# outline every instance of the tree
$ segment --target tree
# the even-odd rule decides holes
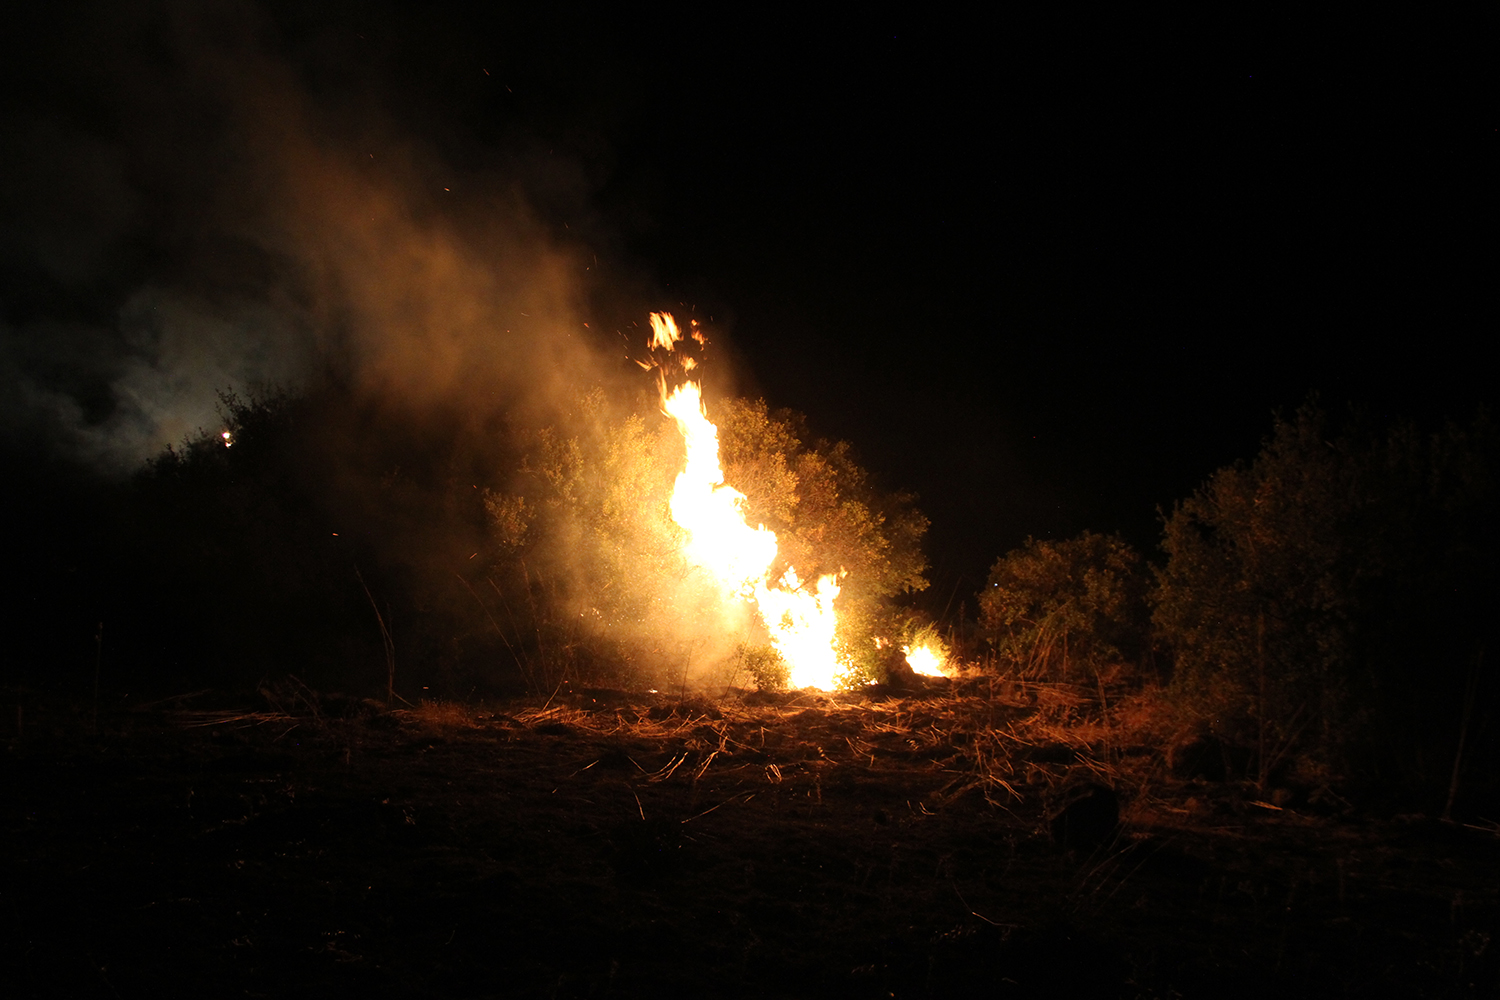
[[[175,659],[189,677],[242,684],[290,671],[317,687],[386,692],[390,662],[385,638],[394,638],[397,688],[413,696],[424,690],[451,695],[505,688],[496,647],[501,646],[482,610],[455,580],[455,570],[469,568],[489,529],[480,489],[491,470],[506,468],[505,443],[458,412],[415,411],[402,400],[367,398],[329,380],[294,394],[267,392],[245,399],[225,394],[218,425],[163,453],[135,478],[121,512],[129,527],[122,535],[124,572],[106,609],[117,651],[129,645],[158,672]]]
[[[601,391],[583,397],[571,435],[549,426],[532,435],[509,491],[486,491],[485,502],[491,518],[492,550],[481,582],[500,603],[498,627],[533,686],[551,686],[567,675],[610,674],[599,679],[620,682],[622,672],[643,683],[666,684],[671,670],[680,669],[692,658],[694,639],[711,633],[695,621],[706,613],[710,592],[691,578],[681,554],[681,531],[672,521],[668,505],[680,449],[676,431],[663,420],[613,410]]]
[[[1027,540],[1024,546],[1008,553],[996,562],[979,602],[981,626],[987,631],[1001,660],[1022,676],[1055,680],[1081,679],[1113,662],[1138,655],[1143,644],[1146,618],[1145,581],[1140,572],[1140,556],[1119,536],[1085,532],[1074,538],[1060,541]]]
[[[1168,560],[1158,582],[1155,625],[1172,643],[1178,690],[1206,700],[1225,726],[1240,729],[1227,735],[1256,745],[1262,778],[1302,731],[1311,726],[1328,742],[1347,707],[1347,659],[1356,601],[1354,547],[1348,535],[1361,499],[1349,463],[1329,441],[1323,413],[1306,407],[1292,420],[1277,419],[1272,435],[1252,464],[1221,469],[1165,519],[1163,546]]]
[[[1213,720],[1220,736],[1255,748],[1262,783],[1291,754],[1326,772],[1358,767],[1379,772],[1381,760],[1432,758],[1458,715],[1452,706],[1468,664],[1492,627],[1484,606],[1495,594],[1492,461],[1495,437],[1486,420],[1424,436],[1409,426],[1373,428],[1352,414],[1340,428],[1313,402],[1288,417],[1279,417],[1256,459],[1220,470],[1163,520],[1166,564],[1159,574],[1153,622],[1173,652],[1176,690]]]
[[[509,577],[507,603],[526,600],[515,570],[538,572],[553,625],[574,629],[576,649],[601,662],[628,665],[644,682],[664,682],[675,669],[745,661],[745,648],[753,658],[768,639],[743,604],[726,605],[703,575],[692,571],[682,556],[681,529],[672,521],[668,501],[683,458],[680,434],[669,421],[644,407],[619,413],[598,392],[584,400],[576,433],[548,430],[536,436],[512,491],[488,499],[499,549],[498,572]],[[763,401],[730,400],[713,405],[710,416],[719,427],[721,463],[727,483],[744,493],[746,523],[768,527],[778,535],[778,559],[772,577],[793,565],[803,580],[844,571],[838,602],[840,643],[861,672],[874,669],[875,637],[891,616],[889,601],[896,594],[926,586],[920,542],[927,523],[908,496],[875,490],[845,444],[811,441],[800,416],[771,412]]]

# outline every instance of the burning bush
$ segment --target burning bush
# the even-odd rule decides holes
[[[558,673],[584,657],[594,663],[624,665],[639,683],[661,685],[689,679],[724,682],[746,669],[763,687],[808,682],[788,637],[791,618],[807,613],[794,603],[815,601],[825,615],[837,600],[837,624],[824,639],[824,657],[837,657],[845,684],[873,678],[878,671],[874,639],[890,622],[889,598],[925,586],[920,541],[927,523],[907,495],[880,493],[851,456],[847,444],[811,443],[799,416],[770,412],[763,401],[730,400],[714,405],[717,427],[703,418],[693,382],[694,398],[681,405],[674,392],[672,423],[644,403],[629,411],[614,410],[599,392],[584,399],[575,434],[548,430],[536,436],[512,492],[487,498],[506,582],[495,586],[510,609],[546,607],[545,620],[514,632],[523,645],[529,635],[552,635]],[[732,539],[714,539],[731,560],[771,559],[764,567],[717,569],[706,563],[707,513],[683,507],[687,488],[700,490],[716,516],[729,517]],[[683,461],[690,421],[706,429],[709,451],[690,441]]]
[[[139,656],[187,662],[195,679],[250,683],[264,674],[297,673],[316,685],[382,690],[399,657],[398,684],[450,697],[519,686],[548,692],[566,677],[620,684],[726,683],[746,665],[736,648],[767,650],[750,673],[768,687],[786,682],[773,667],[796,667],[782,643],[788,622],[812,596],[825,612],[838,592],[838,627],[828,614],[823,644],[853,682],[874,672],[869,653],[891,617],[889,597],[924,585],[919,544],[926,523],[906,496],[877,492],[844,446],[809,442],[799,418],[742,401],[714,405],[724,426],[730,483],[715,480],[707,489],[780,537],[763,577],[729,592],[688,550],[673,496],[685,462],[682,430],[644,393],[631,404],[598,390],[583,395],[566,421],[515,438],[458,413],[417,415],[328,383],[298,394],[224,399],[222,423],[160,456],[137,480],[127,509],[122,583],[108,605],[110,623],[137,623],[141,637],[111,629],[117,653],[128,639]],[[150,609],[178,608],[170,624]]]
[[[819,441],[808,432],[804,417],[789,410],[771,411],[764,400],[735,399],[720,406],[719,417],[725,477],[746,495],[746,521],[765,525],[776,533],[779,547],[778,565],[795,566],[805,579],[842,570],[837,637],[849,662],[849,683],[883,679],[875,636],[895,637],[903,617],[892,607],[894,597],[926,589],[926,561],[921,546],[928,524],[909,493],[883,493],[872,484],[847,443]]]
[[[667,506],[682,450],[675,430],[658,415],[615,411],[601,391],[585,395],[578,412],[579,432],[567,435],[551,427],[534,434],[510,491],[485,494],[497,550],[488,583],[503,607],[501,627],[533,680],[559,679],[568,671],[609,674],[596,680],[665,685],[671,673],[705,661],[705,647],[723,641],[710,591],[690,575],[680,550],[680,530],[672,522]]]

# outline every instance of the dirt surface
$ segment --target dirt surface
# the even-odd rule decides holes
[[[859,997],[1495,996],[1500,988],[1500,840],[1491,832],[1414,817],[1378,821],[1259,801],[1245,787],[1178,779],[1150,749],[1040,739],[1029,698],[950,690],[922,695],[746,696],[675,702],[660,696],[584,690],[551,702],[383,713],[362,702],[306,699],[298,709],[187,701],[90,720],[37,705],[5,750],[0,838],[0,965],[8,996]],[[1122,823],[1101,844],[1058,845],[1049,818],[1084,781],[1118,790]]]

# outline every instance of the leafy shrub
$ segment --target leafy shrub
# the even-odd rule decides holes
[[[905,616],[893,603],[898,596],[925,590],[927,562],[921,545],[929,523],[909,493],[883,491],[874,485],[847,443],[814,439],[801,415],[788,410],[771,411],[764,400],[729,399],[711,414],[720,426],[721,456],[727,482],[746,494],[746,521],[772,529],[778,538],[778,559],[772,575],[777,577],[788,564],[807,582],[827,573],[842,573],[836,606],[839,618],[837,639],[849,667],[844,680],[850,687],[884,679],[884,668],[875,637],[895,638]]]
[[[1137,656],[1145,642],[1146,582],[1140,572],[1140,556],[1120,537],[1086,532],[1074,538],[1060,541],[1027,540],[1024,546],[1010,552],[996,562],[979,602],[980,624],[987,631],[999,660],[1009,669],[1024,677],[1053,680],[1084,679],[1112,662]]]
[[[1373,429],[1352,416],[1340,428],[1313,403],[1278,419],[1256,459],[1220,470],[1165,518],[1163,547],[1168,560],[1159,575],[1153,622],[1173,651],[1176,693],[1212,721],[1216,736],[1255,750],[1261,782],[1282,760],[1297,756],[1306,767],[1324,774],[1346,773],[1355,762],[1372,776],[1382,771],[1404,783],[1430,784],[1447,776],[1466,676],[1494,626],[1484,604],[1496,597],[1493,461],[1496,437],[1486,420],[1424,436],[1407,426]]]
[[[736,667],[748,673],[760,690],[774,692],[786,690],[790,680],[790,669],[777,650],[771,645],[752,645],[740,642],[736,648]]]

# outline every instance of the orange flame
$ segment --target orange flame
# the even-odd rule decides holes
[[[674,319],[670,314],[652,312],[649,319],[652,330],[652,338],[650,345],[653,349],[659,347],[664,348],[669,351],[673,349],[673,345],[682,338]]]
[[[915,647],[902,647],[907,663],[915,673],[923,676],[940,677],[953,676],[943,653],[924,643]]]
[[[840,591],[837,575],[823,575],[810,590],[803,586],[794,568],[788,568],[778,581],[770,581],[770,570],[777,554],[776,534],[762,525],[752,529],[743,518],[744,495],[725,483],[720,463],[717,427],[708,419],[699,384],[687,378],[669,393],[663,376],[662,397],[663,412],[674,420],[685,443],[685,465],[676,480],[669,507],[675,522],[685,530],[684,553],[690,563],[710,573],[728,596],[753,603],[770,633],[771,642],[789,666],[792,687],[835,688],[845,670],[837,650],[834,602]],[[652,347],[671,351],[682,336],[670,314],[651,313]],[[691,336],[702,345],[704,336],[695,328]],[[694,367],[684,363],[684,372]]]
[[[754,589],[757,606],[771,634],[772,643],[790,667],[790,685],[795,688],[813,687],[827,689],[837,686],[845,668],[840,662],[835,639],[837,618],[832,604],[840,591],[836,575],[831,574],[820,577],[811,593],[802,588],[794,568],[789,567],[777,586],[769,586],[762,582]]]
[[[757,583],[763,580],[778,551],[775,534],[762,526],[752,530],[744,521],[742,510],[745,495],[724,483],[720,466],[717,427],[707,419],[697,382],[685,381],[663,400],[664,411],[676,421],[686,447],[685,469],[677,477],[670,503],[673,519],[687,532],[686,555],[691,563],[709,570],[728,591],[749,597]]]

